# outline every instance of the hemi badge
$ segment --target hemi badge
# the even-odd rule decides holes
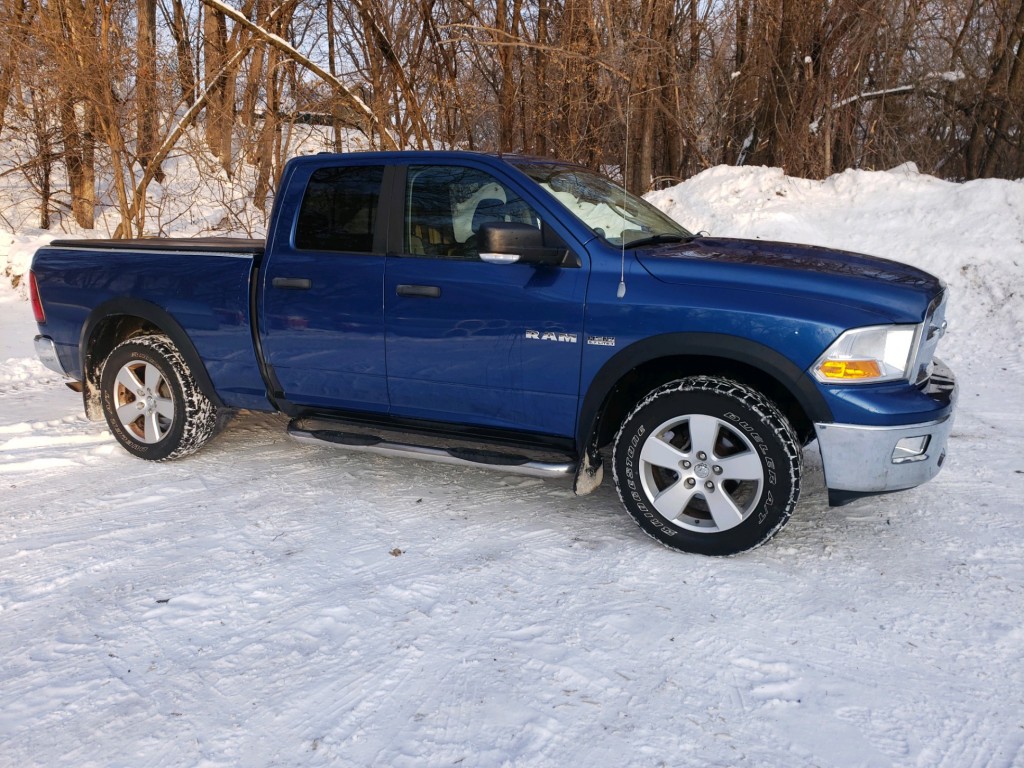
[[[590,345],[614,347],[616,343],[615,337],[605,336],[588,336],[587,340],[587,344]]]

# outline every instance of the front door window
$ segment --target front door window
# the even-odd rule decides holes
[[[412,166],[407,170],[406,213],[404,232],[404,253],[416,255],[474,261],[480,259],[477,241],[480,225],[491,222],[515,222],[528,224],[540,228],[540,219],[531,207],[514,191],[486,172],[473,168],[453,166]]]

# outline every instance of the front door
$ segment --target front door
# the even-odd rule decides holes
[[[516,221],[542,227],[541,218],[513,187],[482,168],[448,164],[409,165],[405,170],[404,212],[400,228],[392,221],[384,284],[388,392],[393,415],[566,436],[574,434],[582,346],[586,271],[576,263],[565,267],[486,263],[479,258],[475,232],[486,221]]]

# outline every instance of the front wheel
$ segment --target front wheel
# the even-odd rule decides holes
[[[731,555],[754,548],[771,538],[787,521],[798,500],[802,458],[800,444],[792,425],[773,403],[751,387],[729,379],[700,376],[671,381],[650,393],[625,419],[615,440],[613,465],[616,488],[628,513],[647,534],[669,547],[683,551],[711,555]]]
[[[155,334],[129,338],[113,349],[105,360],[100,376],[103,412],[110,430],[123,447],[137,457],[152,460],[174,459],[195,452],[214,435],[218,426],[218,408],[200,389],[183,357],[167,336]]]

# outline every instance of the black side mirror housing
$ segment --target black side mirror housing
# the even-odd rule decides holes
[[[554,266],[562,264],[566,254],[565,247],[553,247],[546,245],[542,230],[528,224],[517,222],[489,222],[482,225],[477,233],[480,256],[481,260],[500,264],[523,263]]]

